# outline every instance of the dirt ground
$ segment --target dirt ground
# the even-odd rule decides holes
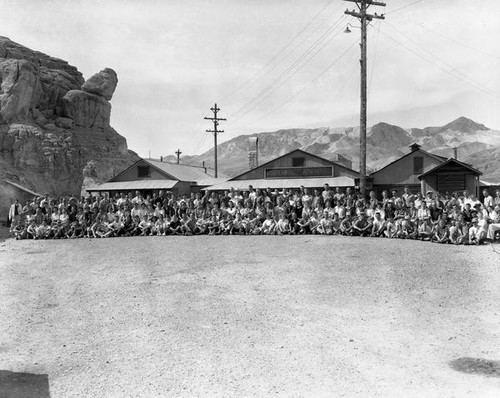
[[[62,241],[17,241],[10,239],[0,243],[0,397],[31,396],[70,397],[280,396],[300,397],[500,397],[500,372],[459,372],[458,362],[480,360],[483,368],[497,364],[500,359],[500,244],[482,247],[442,246],[428,243],[379,239],[305,236],[295,237],[156,237]],[[38,386],[30,386],[29,376],[38,378]]]

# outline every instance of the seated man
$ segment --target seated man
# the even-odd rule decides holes
[[[289,221],[284,213],[282,213],[278,222],[276,226],[276,230],[279,235],[290,234],[291,230],[290,229],[290,225]]]
[[[353,231],[353,227],[352,218],[350,215],[346,215],[344,219],[342,221],[340,227],[340,233],[343,235],[352,235]]]
[[[431,241],[438,243],[445,244],[443,243],[448,243],[449,239],[449,231],[443,219],[440,219],[436,225],[434,226],[433,235]]]
[[[402,222],[402,236],[400,236],[404,239],[415,239],[417,236],[417,229],[414,222],[411,219],[410,215],[406,215],[403,221]]]
[[[270,213],[266,214],[266,218],[262,224],[261,233],[263,234],[270,235],[275,234],[275,229],[276,225],[275,221],[272,217],[271,219]]]
[[[460,220],[452,220],[451,225],[449,229],[449,239],[450,243],[458,245],[459,244],[464,244],[466,241],[468,237],[468,231]]]
[[[369,219],[363,214],[360,214],[357,219],[352,225],[353,229],[353,235],[358,236],[368,236],[372,233],[373,222]]]
[[[429,216],[425,216],[423,220],[418,227],[418,231],[417,238],[422,240],[425,241],[429,241],[433,235],[433,230],[434,226]]]
[[[330,217],[330,213],[326,209],[323,213],[323,218],[321,219],[319,224],[317,228],[318,233],[324,235],[332,235],[333,233],[333,221]]]
[[[472,225],[469,229],[469,244],[472,244],[479,245],[483,244],[486,237],[486,232],[485,234],[484,229],[478,226],[478,219],[473,217],[472,221]]]
[[[379,211],[376,211],[374,215],[372,230],[371,235],[373,237],[379,237],[383,235],[385,229],[386,223],[382,220],[381,215]]]

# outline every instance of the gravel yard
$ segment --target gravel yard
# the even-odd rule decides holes
[[[51,241],[0,241],[0,397],[43,396],[57,397],[274,396],[311,397],[500,397],[500,370],[496,371],[500,354],[500,245],[469,247],[383,239],[310,236],[201,236],[94,239]],[[460,371],[460,362],[477,361],[482,365]]]

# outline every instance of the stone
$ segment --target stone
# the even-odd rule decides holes
[[[48,122],[47,118],[40,113],[41,114],[37,117],[36,117],[35,121],[39,126],[43,126],[47,124],[48,124]]]
[[[63,129],[70,129],[73,127],[74,123],[72,119],[70,118],[62,117],[58,117],[55,121],[56,126],[59,127]]]
[[[109,127],[110,123],[111,104],[103,97],[80,90],[72,90],[67,92],[63,98],[64,110],[64,115],[69,118],[73,119],[74,123],[78,126],[85,127],[93,127],[104,128]]]
[[[95,74],[86,81],[82,86],[82,90],[92,94],[96,94],[105,98],[109,101],[112,97],[117,85],[118,81],[117,75],[115,71],[109,68],[105,68],[105,69]]]
[[[52,123],[48,123],[43,126],[44,129],[51,131],[55,130],[57,127],[56,125]]]

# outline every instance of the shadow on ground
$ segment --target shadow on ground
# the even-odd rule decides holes
[[[483,375],[493,377],[500,377],[500,361],[477,358],[462,357],[454,360],[450,362],[450,366],[455,370],[465,373]]]
[[[0,397],[5,398],[50,398],[49,383],[48,375],[42,374],[21,373],[4,370],[0,370]]]

